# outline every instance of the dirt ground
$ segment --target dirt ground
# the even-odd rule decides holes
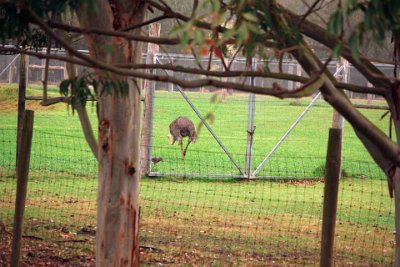
[[[84,267],[95,266],[95,258],[93,250],[89,247],[92,247],[94,243],[94,236],[93,232],[83,230],[79,235],[72,235],[68,233],[66,229],[59,229],[60,239],[50,242],[40,237],[32,235],[23,235],[21,247],[20,264],[21,267],[36,266],[58,266],[62,267],[73,266],[82,266]],[[10,262],[12,238],[12,233],[4,225],[0,225],[0,266],[5,267],[10,266]],[[55,229],[51,229],[54,235]]]
[[[50,266],[65,267],[72,267],[76,266],[89,267],[95,266],[95,255],[94,251],[95,237],[95,230],[91,227],[84,227],[76,232],[71,232],[64,227],[48,227],[49,236],[45,238],[33,235],[23,235],[20,259],[20,267]],[[176,251],[171,254],[160,249],[149,246],[141,246],[140,251],[140,262],[142,266],[231,266],[235,264],[239,255],[228,255],[226,259],[221,259],[220,255],[203,255],[193,251],[182,253],[182,251]],[[10,267],[10,262],[12,238],[11,227],[5,227],[0,221],[0,267]],[[252,262],[265,262],[265,255],[257,255],[253,254],[244,256]],[[293,266],[290,264],[284,264],[278,259],[271,258],[264,266]]]

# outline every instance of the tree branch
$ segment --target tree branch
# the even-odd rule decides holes
[[[162,20],[170,18],[172,18],[166,14],[164,14],[159,16],[144,22],[139,24],[130,26],[122,29],[121,31],[124,32],[136,29],[159,21]]]
[[[378,165],[388,174],[387,166],[394,164],[400,166],[400,148],[377,127],[359,112],[351,103],[343,92],[338,90],[334,84],[334,77],[326,70],[320,75],[323,81],[323,85],[320,90],[325,100],[347,119],[353,127],[356,132],[362,133],[363,143],[375,160],[379,157]],[[310,75],[319,71],[322,64],[316,56],[303,40],[295,44],[291,35],[292,31],[286,26],[287,22],[284,17],[274,14],[271,18],[276,29],[282,30],[282,26],[286,31],[287,35],[280,35],[280,42],[288,47],[295,45],[299,45],[299,49],[290,51],[299,62],[305,71]],[[276,8],[275,3],[270,3],[272,9]],[[379,149],[379,153],[376,153],[376,149]],[[369,146],[370,142],[374,146]],[[371,63],[368,64],[375,68]],[[381,83],[376,83],[382,86]],[[303,22],[306,24],[307,20]]]
[[[159,69],[170,70],[176,72],[195,74],[222,78],[227,77],[249,77],[270,78],[284,80],[294,81],[302,83],[306,83],[311,79],[306,77],[284,73],[269,72],[247,71],[214,71],[202,70],[194,68],[189,68],[181,66],[177,66],[169,64],[161,65],[163,64],[118,64],[117,67],[137,69]],[[337,88],[351,91],[359,93],[371,94],[380,95],[382,96],[386,94],[386,89],[382,88],[373,87],[359,86],[358,85],[340,82],[336,82],[334,83]]]
[[[121,31],[117,31],[101,29],[93,28],[82,28],[70,25],[58,23],[52,21],[48,21],[47,24],[51,27],[59,29],[70,32],[85,34],[95,34],[108,36],[119,37],[132,41],[138,41],[151,43],[158,44],[171,45],[175,45],[180,44],[180,38],[172,38],[152,37],[140,35],[134,35],[124,32],[131,28],[124,29]],[[132,26],[132,30],[133,29],[137,28]]]
[[[157,9],[163,12],[165,13],[163,14],[168,14],[171,18],[175,18],[186,22],[191,20],[193,18],[184,15],[178,12],[173,11],[168,5],[161,5],[158,3],[152,0],[146,0],[147,3]],[[223,32],[229,29],[220,25],[216,27],[213,25],[209,23],[202,21],[195,20],[194,22],[194,26],[201,28],[210,30],[218,32]]]
[[[370,83],[377,87],[382,88],[390,88],[391,84],[390,79],[382,79],[385,75],[368,60],[364,56],[360,55],[360,60],[358,61],[353,57],[350,48],[347,44],[344,44],[342,52],[342,56],[352,64]],[[313,23],[308,20],[303,20],[300,30],[302,33],[314,40],[326,46],[332,50],[339,44],[340,40],[334,35],[329,33],[324,29],[316,24]],[[287,9],[288,15],[284,18],[293,23],[299,23],[301,19]]]

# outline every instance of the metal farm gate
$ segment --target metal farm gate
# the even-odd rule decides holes
[[[282,101],[272,97],[258,96],[229,89],[202,88],[198,89],[184,89],[180,86],[158,82],[154,82],[151,89],[155,92],[153,101],[154,105],[151,138],[148,161],[151,162],[152,158],[163,158],[160,162],[150,165],[149,176],[220,177],[249,178],[315,178],[321,176],[321,172],[315,172],[318,167],[321,171],[324,161],[327,136],[317,136],[323,139],[323,145],[319,147],[317,153],[309,153],[305,150],[300,157],[290,153],[285,153],[280,157],[277,152],[295,129],[310,111],[320,98],[319,92],[309,100],[302,100],[303,104],[296,104],[299,100],[287,100],[288,106],[295,109],[290,118],[281,123],[286,126],[281,126],[279,120],[272,123],[274,115],[262,118],[263,113],[282,105]],[[169,146],[165,137],[169,132],[169,123],[178,116],[188,116],[198,126],[199,142],[189,147],[188,156],[184,161],[180,159],[178,153],[178,146]],[[206,69],[209,63],[211,70],[224,70],[220,59],[201,59],[196,61],[192,56],[185,55],[155,54],[153,64],[171,64],[185,68],[201,66]],[[254,85],[271,87],[274,79],[255,78],[225,78],[225,81],[237,81]],[[190,75],[162,69],[157,69],[156,74],[172,76],[184,79],[201,79],[201,75]],[[283,61],[283,68],[285,72],[301,74],[301,67],[294,61]],[[237,58],[231,64],[231,70],[245,70],[249,68],[244,58]],[[334,62],[328,67],[337,77],[349,68],[347,63],[338,68]],[[283,132],[275,133],[272,138],[264,128],[271,127],[284,128]],[[264,68],[265,62],[253,59],[251,69]],[[278,61],[268,62],[268,66],[271,71],[278,71]],[[279,81],[284,86],[293,90],[295,84],[289,81]],[[314,142],[316,137],[311,136],[307,137],[302,136],[300,142]],[[327,132],[332,119],[328,118],[326,127],[319,128],[319,132]],[[268,144],[258,141],[258,137],[265,139]],[[291,164],[298,165],[297,169],[286,166]],[[215,102],[216,97],[220,100]],[[290,146],[294,143],[288,142]]]

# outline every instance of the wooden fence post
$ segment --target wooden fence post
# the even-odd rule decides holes
[[[11,267],[18,267],[20,254],[22,231],[24,213],[26,198],[28,178],[29,168],[30,155],[32,142],[33,128],[34,112],[31,110],[27,110],[25,115],[21,132],[19,151],[17,162],[17,188],[16,197],[14,218],[13,233],[12,248],[11,263]]]
[[[144,87],[145,92],[144,101],[144,109],[143,113],[141,134],[140,149],[140,163],[141,175],[149,174],[148,173],[150,169],[151,143],[152,120],[154,103],[154,94],[153,81],[145,80]],[[153,64],[154,54],[159,51],[159,45],[149,43],[147,51],[146,64]],[[157,23],[149,24],[149,36],[156,37],[160,37],[160,30],[161,24]]]
[[[17,126],[17,133],[16,160],[16,164],[15,166],[17,171],[18,166],[17,165],[18,163],[19,149],[21,133],[21,128],[22,130],[26,109],[25,103],[26,101],[26,89],[27,81],[26,60],[27,56],[23,54],[20,54],[19,75],[19,79],[18,100],[18,105]]]
[[[324,196],[323,209],[321,250],[320,267],[328,267],[333,266],[333,254],[335,230],[336,215],[338,195],[339,181],[341,170],[341,164],[342,132],[341,128],[330,128],[329,133],[328,148],[327,153],[325,171],[325,179]]]

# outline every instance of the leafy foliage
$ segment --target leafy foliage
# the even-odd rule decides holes
[[[103,79],[99,80],[95,79],[92,74],[83,74],[79,76],[69,79],[65,80],[60,83],[60,94],[70,98],[70,103],[73,109],[76,104],[79,103],[85,106],[87,102],[90,98],[96,98],[97,95],[110,94],[114,91],[118,96],[125,97],[129,94],[129,84],[125,81],[119,81]]]
[[[44,33],[32,24],[28,17],[25,13],[24,10],[19,7],[15,1],[11,1],[10,3],[6,3],[0,4],[0,37],[2,44],[8,44],[13,43],[19,46],[26,47],[41,48],[47,46],[48,39]],[[30,6],[37,15],[46,21],[50,19],[54,14],[57,15],[64,13],[69,9],[76,10],[81,5],[92,0],[30,0]]]
[[[383,40],[387,32],[399,34],[400,30],[400,19],[399,15],[400,9],[400,2],[397,0],[375,0],[365,1],[349,0],[348,5],[348,14],[353,14],[357,12],[363,12],[363,19],[358,25],[356,29],[360,40],[362,40],[365,33],[368,32],[372,32],[377,39]]]
[[[394,41],[400,39],[400,2],[397,0],[372,0],[366,1],[348,0],[344,9],[339,5],[337,9],[330,17],[328,24],[328,31],[338,36],[342,36],[345,27],[344,20],[346,16],[351,19],[351,16],[358,14],[362,14],[362,18],[360,22],[358,22],[349,34],[347,40],[353,55],[357,60],[359,57],[358,53],[360,45],[362,45],[365,40],[366,35],[371,34],[375,40],[384,41],[389,33],[391,35]],[[342,48],[340,43],[334,50],[334,55],[339,55]]]
[[[258,13],[261,7],[265,7],[264,3],[255,2],[250,5],[246,4],[246,1],[238,0],[233,0],[226,4],[216,0],[208,0],[203,3],[203,12],[189,21],[178,25],[170,31],[172,35],[181,37],[181,47],[193,49],[203,56],[206,56],[208,52],[213,52],[215,56],[220,57],[227,56],[228,50],[228,45],[234,45],[238,49],[243,47],[242,53],[248,58],[250,58],[257,54],[265,58],[265,31],[263,27],[265,23]],[[198,20],[207,20],[211,25],[211,32],[195,25]],[[217,32],[217,28],[222,26],[226,28],[221,32]]]

